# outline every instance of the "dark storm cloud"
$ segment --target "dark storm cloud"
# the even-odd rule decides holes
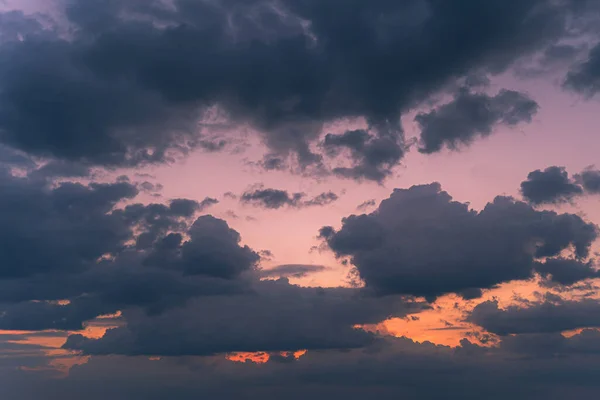
[[[296,264],[284,264],[269,269],[265,269],[261,270],[260,275],[263,277],[289,277],[300,278],[305,277],[310,274],[321,272],[327,269],[327,267],[320,265]]]
[[[476,306],[470,314],[467,320],[480,326],[490,332],[501,335],[532,333],[544,333],[561,332],[581,328],[600,327],[600,303],[597,299],[565,300],[561,298],[550,298],[542,302],[531,303],[527,307],[511,306],[505,309],[500,309],[496,301],[486,301]]]
[[[587,258],[591,244],[597,237],[597,226],[585,222],[577,215],[535,210],[528,205],[508,197],[498,197],[479,212],[469,210],[468,205],[454,201],[437,183],[415,186],[408,189],[397,189],[372,214],[352,215],[343,219],[341,230],[323,226],[319,234],[338,257],[349,256],[367,287],[381,293],[405,293],[432,298],[450,292],[476,293],[476,289],[490,288],[504,282],[532,277],[538,258],[557,256],[560,252],[573,246],[576,258]]]
[[[418,312],[424,308],[423,304],[410,302],[397,296],[384,298],[370,297],[356,289],[334,288],[306,288],[290,285],[286,279],[275,281],[263,281],[255,284],[253,294],[237,296],[216,296],[193,300],[185,307],[170,310],[157,316],[149,316],[134,312],[126,313],[127,326],[108,331],[103,338],[96,340],[86,339],[79,335],[71,336],[65,345],[68,349],[81,350],[88,354],[167,355],[205,355],[241,351],[286,351],[306,349],[332,349],[362,347],[374,341],[374,335],[353,327],[357,324],[376,323],[391,316],[402,317],[411,312]]]
[[[538,104],[523,93],[510,90],[502,90],[492,97],[484,93],[472,93],[466,89],[461,89],[451,102],[442,105],[427,113],[420,113],[414,118],[421,128],[419,152],[428,153],[438,152],[445,146],[453,150],[472,143],[478,137],[490,136],[496,126],[503,125],[511,127],[523,122],[529,122],[539,109]]]
[[[533,204],[556,203],[569,202],[575,197],[583,194],[583,188],[578,184],[569,178],[568,173],[564,167],[552,166],[542,171],[536,170],[529,173],[526,181],[521,182],[521,192],[524,198]]]
[[[247,191],[240,196],[241,203],[251,204],[268,209],[278,209],[283,207],[298,208],[302,208],[316,206],[325,206],[339,199],[338,195],[330,191],[322,193],[310,199],[303,200],[307,195],[302,192],[293,193],[283,190],[268,188],[263,188],[262,186],[255,189]]]
[[[9,21],[0,55],[5,62],[0,68],[0,139],[6,143],[35,154],[103,165],[134,165],[147,162],[163,162],[201,146],[213,151],[222,148],[220,139],[207,142],[197,120],[208,120],[217,105],[233,124],[248,125],[261,132],[272,152],[284,157],[293,154],[301,166],[323,162],[309,145],[316,142],[324,124],[342,118],[364,117],[369,123],[369,139],[360,150],[351,149],[353,165],[334,168],[339,176],[380,180],[403,157],[404,139],[398,123],[400,115],[465,76],[503,73],[516,59],[555,45],[569,30],[587,10],[586,5],[540,0],[447,3],[433,0],[320,2],[315,0],[267,2],[260,0],[219,2],[176,0],[169,7],[161,1],[66,0],[66,15],[71,27],[68,37],[61,37],[58,30],[44,30],[18,14],[3,14],[2,19]],[[472,26],[478,26],[478,35],[472,35]],[[527,120],[527,112],[514,120]]]
[[[586,96],[591,97],[595,96],[600,90],[600,44],[598,44],[590,50],[588,57],[586,60],[578,65],[568,73],[564,82],[564,86],[570,89],[581,93]]]

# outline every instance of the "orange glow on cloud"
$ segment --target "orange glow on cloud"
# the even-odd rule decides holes
[[[263,352],[237,352],[235,353],[231,353],[226,356],[226,359],[233,362],[250,362],[262,364],[268,362],[271,357],[269,353]],[[294,352],[279,352],[280,356],[288,357],[291,355],[296,359],[298,359],[307,353],[307,350],[299,350]]]

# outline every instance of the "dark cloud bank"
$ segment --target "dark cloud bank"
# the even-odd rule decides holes
[[[65,12],[65,21],[59,27],[15,12],[2,14],[2,39],[0,56],[5,61],[0,68],[0,139],[3,143],[37,155],[104,166],[127,166],[169,161],[200,147],[214,152],[226,146],[227,138],[215,138],[210,129],[224,125],[212,122],[217,109],[223,111],[229,127],[247,125],[260,133],[274,156],[265,165],[268,169],[280,168],[290,154],[300,167],[316,166],[328,168],[326,160],[345,154],[328,169],[339,176],[360,179],[383,180],[404,156],[407,146],[398,117],[424,104],[433,94],[450,93],[454,99],[416,117],[421,128],[420,151],[430,153],[472,142],[477,137],[491,134],[495,126],[529,122],[539,106],[524,93],[503,89],[493,95],[477,91],[479,78],[504,72],[518,59],[540,52],[552,53],[564,38],[590,33],[585,28],[599,9],[594,1],[551,0],[526,0],[513,4],[502,0],[447,2],[432,0],[394,1],[390,0],[364,1],[277,0],[220,1],[184,0],[166,1],[57,0],[56,6]],[[598,90],[597,47],[590,52],[588,60],[576,66],[566,77],[564,86],[592,97]],[[339,134],[330,133],[320,142],[323,124],[341,119],[364,117],[368,128]]]
[[[68,379],[53,379],[44,370],[54,355],[35,362],[10,357],[30,345],[18,341],[0,340],[0,375],[0,396],[9,399],[159,399],[328,398],[437,399],[443,397],[467,399],[566,399],[597,395],[600,340],[597,301],[593,296],[564,298],[550,292],[540,301],[501,307],[497,301],[483,301],[465,314],[465,322],[499,338],[498,346],[486,347],[464,340],[455,348],[384,336],[357,327],[428,310],[437,297],[453,293],[475,302],[488,289],[516,280],[539,279],[545,287],[567,292],[599,276],[591,248],[598,235],[597,226],[574,214],[537,210],[533,205],[563,202],[600,191],[598,172],[591,168],[571,177],[560,166],[532,172],[521,187],[525,202],[500,195],[478,212],[455,200],[436,183],[396,190],[372,212],[343,218],[340,227],[323,226],[318,236],[335,255],[351,262],[364,288],[310,288],[293,285],[286,279],[322,270],[316,266],[287,265],[263,272],[259,267],[261,254],[243,243],[241,235],[224,221],[203,213],[218,200],[172,199],[163,203],[141,204],[136,199],[140,191],[157,192],[160,186],[120,179],[115,182],[95,182],[94,170],[169,162],[198,148],[216,152],[227,146],[226,138],[213,137],[222,124],[205,122],[224,111],[228,127],[247,126],[258,132],[269,148],[264,168],[281,169],[289,162],[348,178],[383,181],[409,148],[398,117],[416,109],[421,153],[458,149],[492,133],[499,124],[511,127],[533,119],[539,106],[528,94],[506,89],[490,93],[481,88],[487,77],[505,72],[519,59],[541,52],[554,58],[562,39],[595,34],[598,6],[594,1],[545,0],[491,1],[386,0],[172,1],[59,0],[67,19],[61,27],[17,12],[0,14],[0,330],[58,331],[68,337],[64,349],[92,356],[87,364],[73,368]],[[266,208],[322,206],[338,199],[331,191],[314,197],[259,187],[241,195],[239,200]],[[598,93],[598,46],[564,77],[563,86],[591,98]],[[86,338],[78,332],[97,317],[119,312],[119,324],[100,338]],[[273,359],[264,365],[224,361],[225,352],[270,352]],[[339,133],[323,132],[324,123],[356,117],[366,120],[366,127]],[[435,94],[451,98],[422,111]],[[278,352],[309,350],[299,359]],[[571,337],[560,333],[577,330]]]
[[[507,281],[528,279],[537,274],[548,282],[565,288],[599,276],[588,254],[598,228],[575,215],[535,210],[528,204],[500,196],[479,212],[469,210],[467,205],[456,202],[436,183],[397,190],[372,213],[344,218],[341,229],[321,228],[321,236],[338,256],[349,257],[367,286],[363,288],[310,288],[291,285],[287,279],[261,280],[267,277],[298,276],[323,270],[321,266],[283,265],[269,271],[258,270],[259,253],[242,244],[240,235],[219,218],[200,214],[201,203],[179,198],[164,204],[135,204],[138,188],[129,182],[83,184],[16,177],[5,171],[0,180],[4,194],[1,199],[0,330],[70,331],[64,348],[92,357],[87,364],[73,368],[68,378],[57,380],[40,372],[14,371],[14,365],[0,366],[3,392],[15,399],[48,398],[75,398],[87,390],[90,398],[160,398],[168,394],[185,399],[200,395],[240,398],[262,394],[266,398],[333,395],[357,398],[375,392],[383,398],[396,398],[399,391],[408,392],[408,398],[436,398],[449,390],[465,398],[504,398],[508,395],[525,399],[533,393],[593,393],[599,388],[587,371],[599,364],[598,301],[590,298],[568,300],[549,294],[544,301],[502,309],[493,300],[480,303],[465,317],[467,321],[501,337],[497,347],[482,347],[465,339],[455,348],[416,343],[406,338],[393,338],[355,328],[359,325],[374,324],[391,317],[413,316],[431,307],[414,296],[423,296],[430,300],[448,292],[472,299],[481,296],[481,290]],[[95,340],[77,333],[89,320],[121,310],[119,325]],[[235,364],[222,358],[223,353],[258,351],[274,354],[266,365]],[[306,349],[309,353],[297,360],[278,352]],[[584,331],[568,338],[559,333],[585,327]]]

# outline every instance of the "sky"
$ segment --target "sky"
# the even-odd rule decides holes
[[[561,400],[600,394],[596,370],[600,367],[600,207],[600,135],[600,0],[446,0],[0,0],[0,397],[15,400],[99,400],[339,398],[424,399]]]

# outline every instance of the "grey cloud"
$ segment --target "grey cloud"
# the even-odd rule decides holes
[[[364,202],[359,205],[358,205],[356,209],[359,211],[364,211],[368,208],[376,205],[376,201],[373,199],[365,201]]]
[[[201,216],[192,224],[194,215],[204,206],[214,203],[214,199],[206,199],[201,203],[186,199],[175,199],[166,204],[129,204],[121,208],[117,205],[123,201],[130,202],[138,193],[137,187],[122,177],[117,183],[90,183],[86,185],[72,182],[54,184],[30,176],[35,170],[25,177],[17,177],[4,170],[0,177],[0,187],[4,194],[0,200],[0,260],[0,329],[30,330],[45,329],[82,329],[83,323],[101,315],[132,307],[139,307],[153,315],[175,306],[180,306],[193,297],[244,291],[247,281],[243,274],[253,275],[259,255],[247,246],[240,246],[240,235],[223,221],[210,216]],[[58,304],[57,300],[70,300],[68,305]]]
[[[193,215],[197,211],[201,210],[201,204],[200,204],[194,200],[186,199],[175,199],[170,201],[169,208],[169,212],[173,213],[173,215],[184,217],[189,217]]]
[[[515,347],[487,348],[478,346],[463,340],[457,348],[414,342],[405,338],[388,338],[374,342],[370,347],[343,351],[311,351],[296,361],[284,363],[276,361],[261,365],[250,363],[233,363],[217,358],[188,358],[184,360],[167,357],[152,361],[145,357],[92,357],[88,363],[73,369],[68,378],[56,380],[45,379],[37,375],[14,374],[3,375],[4,383],[1,390],[8,390],[14,400],[28,400],[32,398],[67,398],[85,394],[90,400],[102,399],[109,396],[118,400],[125,400],[133,397],[156,400],[171,396],[187,400],[197,398],[202,395],[225,399],[254,398],[275,399],[284,397],[295,400],[306,398],[325,399],[334,396],[352,400],[358,400],[376,394],[379,398],[387,400],[397,399],[400,391],[406,400],[438,399],[446,396],[471,400],[479,399],[502,400],[508,398],[527,400],[538,396],[560,400],[570,399],[573,395],[593,398],[599,387],[595,373],[599,360],[594,351],[587,354],[575,349],[593,349],[598,342],[593,332],[584,331],[569,344],[561,357],[547,358],[531,357],[532,352],[518,352]],[[555,347],[548,346],[548,351],[555,351]]]
[[[542,171],[536,170],[529,173],[526,181],[521,182],[521,192],[524,198],[533,204],[558,203],[571,201],[575,197],[583,194],[583,188],[578,184],[569,178],[568,174],[564,167],[551,166]]]
[[[34,168],[36,165],[34,161],[24,153],[7,146],[0,145],[0,162],[2,166],[9,167]]]
[[[199,211],[202,211],[211,206],[219,203],[219,201],[217,199],[209,197],[204,198],[199,204]]]
[[[2,314],[0,317],[0,329],[5,330],[40,331],[41,330],[79,330],[83,329],[83,323],[105,313],[108,308],[107,305],[103,305],[97,298],[89,299],[84,298],[67,305],[60,305],[55,303],[43,302],[24,302],[11,305],[2,308]]]
[[[188,232],[190,239],[181,246],[181,266],[185,274],[192,275],[202,275],[228,279],[232,279],[239,275],[243,272],[253,270],[260,258],[258,254],[247,246],[240,246],[241,237],[238,232],[230,228],[225,221],[208,215],[198,218],[190,228]]]
[[[141,189],[147,192],[151,193],[155,193],[159,192],[163,189],[163,185],[161,184],[154,184],[148,181],[144,181],[139,185]]]
[[[220,3],[177,0],[168,8],[161,0],[123,2],[70,0],[66,2],[66,17],[73,27],[67,40],[51,29],[44,30],[32,25],[26,17],[5,13],[2,18],[9,21],[7,39],[15,39],[13,26],[18,26],[24,40],[9,40],[0,46],[0,56],[6,61],[0,69],[0,124],[2,142],[34,154],[94,164],[118,166],[170,161],[198,147],[217,150],[222,147],[220,139],[206,141],[204,128],[198,129],[198,119],[205,119],[216,106],[223,110],[232,124],[250,126],[261,133],[272,152],[283,158],[293,153],[301,165],[322,163],[323,155],[313,153],[310,144],[317,142],[324,123],[344,118],[364,117],[374,129],[362,151],[353,150],[351,166],[334,167],[334,172],[343,177],[382,180],[403,155],[404,140],[398,117],[455,81],[476,72],[495,75],[505,71],[515,60],[554,45],[571,31],[567,21],[577,21],[588,12],[587,6],[546,0],[525,0],[515,4],[497,0],[483,4],[473,0],[454,4],[426,0],[365,2],[354,0],[343,3],[344,13],[336,12],[341,5],[311,0],[277,2],[277,7],[260,0]],[[527,118],[529,112],[513,114],[511,106],[503,120],[510,125]],[[482,27],[475,36],[465,27]],[[500,99],[512,102],[505,93]],[[395,129],[380,129],[387,124]]]
[[[381,181],[389,175],[392,169],[404,155],[404,144],[397,139],[401,133],[401,127],[397,127],[377,130],[375,134],[366,130],[359,130],[347,131],[342,134],[327,134],[321,145],[330,157],[336,157],[342,148],[349,150],[353,164],[351,167],[334,167],[333,172],[340,177]]]
[[[290,194],[286,191],[282,190],[268,188],[264,189],[259,188],[253,191],[244,192],[240,197],[240,201],[244,203],[249,203],[262,206],[262,207],[270,209],[277,209],[286,206],[296,207],[302,198],[307,195],[304,193],[294,193]]]
[[[488,331],[502,336],[512,334],[561,332],[581,328],[600,327],[600,302],[594,299],[572,300],[566,300],[558,298],[530,304],[526,307],[510,306],[505,309],[500,309],[496,301],[488,301],[481,303],[474,308],[466,320],[480,326]]]
[[[325,192],[318,195],[311,199],[304,201],[302,204],[303,207],[320,206],[324,206],[336,201],[339,199],[338,195],[330,191],[329,192]]]
[[[598,44],[590,50],[587,60],[574,67],[567,75],[564,82],[564,86],[569,89],[573,90],[589,97],[595,96],[600,90],[600,44]]]
[[[526,180],[521,183],[520,191],[524,198],[531,203],[536,205],[545,204],[559,204],[573,201],[575,198],[585,195],[592,195],[600,193],[600,171],[591,166],[576,174],[571,178],[564,167],[555,166],[551,166],[543,170],[536,170],[529,173]]]
[[[103,338],[96,340],[87,339],[79,335],[71,336],[64,347],[69,349],[80,350],[87,354],[168,355],[205,355],[241,351],[288,351],[306,349],[330,349],[364,347],[374,340],[373,335],[353,327],[357,324],[375,323],[392,316],[401,316],[424,309],[423,304],[409,301],[397,296],[385,298],[370,297],[355,289],[331,288],[304,288],[291,285],[284,278],[277,281],[263,281],[255,284],[253,293],[248,295],[204,297],[191,301],[187,306],[170,310],[157,316],[150,316],[132,311],[126,314],[127,326],[108,331]]]
[[[63,183],[52,189],[37,181],[5,175],[0,177],[0,187],[4,194],[0,200],[0,244],[0,274],[3,278],[26,276],[41,273],[52,273],[60,270],[65,271],[81,270],[91,266],[98,258],[104,255],[118,252],[124,241],[131,237],[130,227],[115,215],[108,213],[120,200],[133,198],[137,193],[137,188],[127,183],[103,184],[93,183],[87,186],[73,183]]]
[[[584,221],[577,215],[535,210],[525,203],[506,197],[498,197],[479,212],[469,210],[468,205],[454,201],[437,183],[415,186],[408,189],[397,189],[371,214],[353,215],[343,218],[341,230],[323,226],[319,235],[338,257],[350,257],[367,287],[382,293],[405,293],[432,298],[450,292],[474,293],[475,289],[491,288],[503,282],[531,278],[539,258],[558,256],[560,252],[573,246],[575,258],[584,259],[588,256],[591,243],[597,238],[597,226]]]
[[[600,170],[593,169],[593,167],[588,167],[578,174],[574,176],[575,180],[584,188],[587,193],[594,194],[600,194]]]
[[[247,191],[240,196],[241,203],[251,204],[269,209],[278,209],[283,207],[298,208],[302,208],[316,206],[324,206],[330,204],[338,199],[338,195],[330,191],[322,193],[310,199],[303,200],[307,195],[302,192],[293,193],[283,190],[268,188],[261,187]]]
[[[558,333],[532,334],[522,334],[503,337],[500,346],[503,351],[523,356],[534,356],[547,359],[547,358],[577,354],[585,354],[590,355],[600,353],[600,331],[593,329],[583,329],[582,331],[570,337],[566,337]]]
[[[282,265],[279,265],[275,267],[261,270],[261,277],[288,277],[301,278],[314,273],[321,272],[327,269],[327,267],[320,265],[298,264],[286,264]]]
[[[542,263],[538,263],[534,269],[549,281],[563,285],[571,285],[587,279],[596,278],[600,277],[600,272],[594,266],[593,261],[584,262],[575,259],[555,258],[549,258]]]
[[[490,136],[497,125],[514,126],[522,122],[530,122],[540,106],[526,95],[522,93],[510,90],[502,90],[492,97],[484,93],[472,93],[466,89],[461,89],[451,102],[442,105],[427,113],[420,113],[414,118],[421,128],[419,152],[428,153],[439,152],[444,146],[457,151],[461,146],[470,144],[478,137]]]

